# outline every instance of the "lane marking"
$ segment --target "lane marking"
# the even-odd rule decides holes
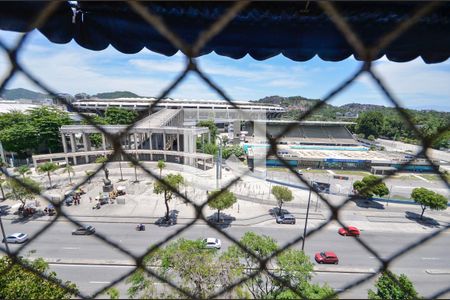
[[[135,266],[129,265],[102,265],[96,264],[98,265],[92,264],[67,264],[51,263],[47,263],[51,266],[62,267],[62,268],[67,267],[78,267],[97,268],[135,268]]]
[[[109,284],[112,282],[106,281],[91,281],[88,283],[95,284]]]
[[[61,249],[68,250],[78,250],[81,248],[77,247],[64,247]]]
[[[420,259],[425,260],[440,260],[440,258],[434,257],[423,257]]]
[[[418,175],[414,174],[412,174],[413,176],[424,181],[429,183],[430,181]]]

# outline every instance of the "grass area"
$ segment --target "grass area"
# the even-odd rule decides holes
[[[396,174],[391,177],[391,178],[401,180],[421,180],[416,177],[412,175]]]
[[[364,176],[371,175],[371,173],[366,171],[361,171],[343,170],[331,170],[335,173],[341,175],[349,175]]]

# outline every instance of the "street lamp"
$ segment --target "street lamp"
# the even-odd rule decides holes
[[[220,140],[219,145],[219,147],[217,155],[216,175],[216,189],[219,189],[219,180],[221,179],[222,175],[222,151],[223,141],[222,139],[218,134],[216,138]]]
[[[309,193],[308,202],[307,206],[307,210],[305,222],[303,238],[302,243],[302,252],[304,249],[305,241],[306,239],[307,225],[309,214],[310,205],[311,195],[312,190],[310,186]],[[314,181],[311,181],[310,183],[312,187],[314,182]]]

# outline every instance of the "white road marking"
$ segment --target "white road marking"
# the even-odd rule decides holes
[[[330,170],[326,170],[329,174],[334,175],[336,174],[334,172]]]
[[[77,247],[64,247],[61,249],[68,250],[78,250],[81,248]]]
[[[96,264],[98,265],[88,264],[68,264],[52,263],[48,263],[49,265],[57,267],[63,267],[61,268],[68,267],[74,267],[101,268],[135,268],[135,266],[131,265],[127,266],[129,265],[102,265]]]
[[[440,258],[434,257],[423,257],[420,259],[425,260],[440,260]]]
[[[418,175],[414,174],[412,174],[413,176],[426,182],[430,182],[430,181]]]
[[[95,284],[109,284],[112,282],[106,281],[91,281],[88,283]]]

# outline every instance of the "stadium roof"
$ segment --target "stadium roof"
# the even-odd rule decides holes
[[[319,7],[317,2],[301,1],[293,2],[283,1],[263,2],[252,3],[238,14],[226,28],[205,45],[200,55],[212,52],[237,59],[249,55],[255,59],[262,60],[281,54],[295,61],[306,61],[317,55],[323,60],[332,61],[340,61],[352,55],[358,56],[328,16]],[[46,23],[38,30],[52,42],[63,44],[74,40],[84,48],[100,51],[111,45],[119,51],[125,53],[137,53],[145,47],[152,51],[166,55],[174,55],[178,50],[164,37],[132,10],[126,3],[94,1],[66,1],[62,2]],[[390,61],[403,62],[412,60],[420,56],[427,63],[436,63],[445,61],[450,55],[450,2],[442,2],[439,8],[420,18],[417,24],[413,26],[379,53],[377,57],[385,55]],[[364,1],[355,2],[339,1],[334,4],[350,25],[353,30],[365,45],[376,45],[381,37],[392,31],[400,23],[409,19],[414,12],[427,2],[398,1],[394,2]],[[184,2],[157,2],[142,2],[150,11],[159,16],[170,29],[177,34],[187,43],[193,43],[201,32],[205,30],[229,8],[233,2],[200,1]],[[0,3],[0,29],[23,32],[33,29],[28,27],[31,22],[47,3],[38,1],[13,1]]]

